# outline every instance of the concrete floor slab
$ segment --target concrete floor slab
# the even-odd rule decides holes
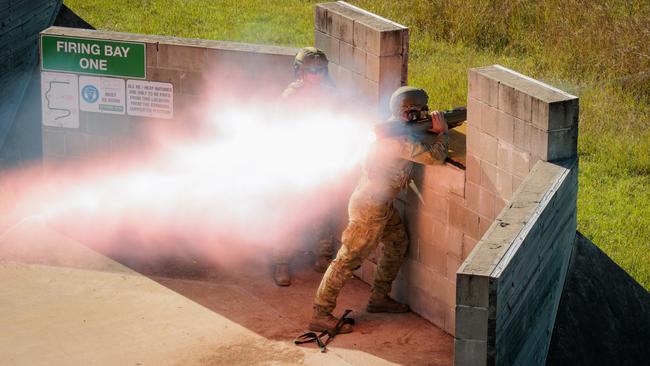
[[[187,277],[151,267],[137,271],[99,253],[51,229],[39,218],[29,218],[0,234],[0,338],[0,359],[11,365],[57,365],[61,364],[130,365],[381,365],[399,364],[420,365],[448,365],[452,364],[453,338],[415,314],[367,314],[363,310],[369,291],[368,286],[357,280],[350,281],[343,290],[337,312],[350,307],[357,322],[354,333],[339,336],[331,343],[326,353],[320,353],[314,345],[296,346],[291,341],[305,330],[311,311],[311,303],[321,275],[310,270],[307,256],[294,259],[294,280],[291,287],[279,288],[274,285],[267,268],[243,268],[237,271],[214,268],[198,273],[189,268]]]

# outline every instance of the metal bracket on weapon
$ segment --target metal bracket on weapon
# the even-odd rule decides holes
[[[353,310],[346,309],[341,317],[337,323],[333,331],[323,331],[318,334],[315,332],[308,332],[301,335],[297,337],[294,341],[296,345],[313,342],[316,342],[322,354],[327,350],[326,346],[336,337],[339,333],[344,324],[354,325],[354,319],[346,317]],[[327,334],[327,338],[323,343],[322,337],[326,336]]]

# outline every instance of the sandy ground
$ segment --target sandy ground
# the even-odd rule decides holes
[[[337,314],[349,307],[357,323],[354,333],[337,336],[328,347],[328,352],[321,354],[314,345],[295,346],[291,341],[305,331],[311,312],[311,302],[321,276],[309,267],[309,257],[305,255],[294,258],[292,287],[281,288],[274,285],[267,267],[263,266],[227,270],[211,267],[192,268],[192,263],[167,263],[163,266],[138,266],[125,260],[115,261],[51,229],[37,218],[30,218],[0,234],[0,358],[2,364],[17,365],[116,365],[379,365],[386,364],[429,365],[452,365],[453,338],[415,314],[369,314],[363,311],[369,292],[367,285],[355,279],[348,283],[341,294]]]

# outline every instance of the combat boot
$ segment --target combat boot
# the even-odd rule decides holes
[[[281,286],[289,286],[291,283],[291,279],[289,271],[289,264],[276,264],[275,267],[273,277],[276,285]]]
[[[309,330],[317,332],[327,331],[331,335],[336,335],[335,332],[336,327],[339,321],[339,319],[335,317],[330,313],[324,313],[319,311],[315,309],[313,316],[309,324]],[[344,323],[340,328],[337,334],[344,334],[353,332],[352,325],[348,323]]]
[[[370,299],[368,304],[365,310],[370,313],[405,313],[410,311],[410,307],[406,304],[400,303],[394,300],[387,295],[373,295]]]
[[[319,256],[314,263],[314,270],[319,273],[325,273],[330,264],[331,260],[332,261],[330,257],[324,256]]]

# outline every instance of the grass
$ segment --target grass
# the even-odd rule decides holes
[[[579,0],[545,0],[541,2],[484,0],[398,0],[394,1],[361,0],[349,2],[411,27],[409,82],[429,91],[434,109],[466,104],[467,68],[498,63],[580,96],[580,106],[578,228],[644,287],[650,290],[650,128],[650,2],[639,0],[620,0],[587,2]],[[190,0],[186,1],[66,0],[65,4],[98,29],[302,47],[313,43],[313,1],[290,0],[276,1]]]

